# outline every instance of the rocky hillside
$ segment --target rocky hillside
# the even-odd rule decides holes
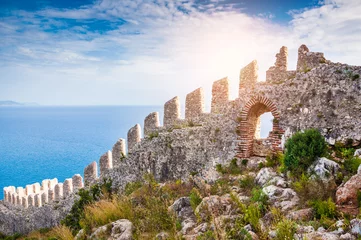
[[[265,157],[253,157],[246,159],[231,159],[227,164],[214,166],[218,176],[212,181],[193,172],[187,181],[180,180],[162,183],[157,182],[151,174],[144,175],[143,181],[129,182],[121,193],[112,188],[112,183],[106,179],[88,189],[80,190],[71,211],[57,228],[44,229],[31,233],[25,237],[16,235],[11,237],[2,236],[3,239],[128,239],[187,239],[192,240],[237,239],[359,239],[361,235],[361,220],[359,210],[361,202],[361,168],[359,168],[361,151],[352,141],[343,144],[336,142],[335,146],[328,146],[319,132],[311,129],[301,133],[296,133],[287,141],[285,153],[273,153]]]

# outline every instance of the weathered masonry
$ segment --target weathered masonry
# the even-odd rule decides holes
[[[141,135],[141,124],[136,124],[127,133],[127,140],[119,139],[114,145],[111,151],[105,151],[98,162],[91,162],[84,170],[84,185],[87,187],[106,178],[112,179],[114,190],[122,190],[127,182],[139,180],[146,173],[151,173],[159,182],[174,179],[187,179],[190,174],[196,174],[210,180],[215,179],[215,165],[219,163],[224,164],[234,157],[247,158],[254,156],[266,156],[269,152],[282,150],[285,140],[294,132],[310,128],[317,128],[331,145],[338,141],[351,141],[357,145],[361,140],[361,67],[331,62],[324,57],[323,53],[312,52],[303,44],[299,49],[296,70],[288,70],[288,51],[286,47],[282,47],[276,57],[275,64],[267,70],[266,81],[258,81],[258,61],[253,61],[240,71],[239,94],[236,99],[229,99],[229,83],[227,77],[213,82],[212,91],[211,113],[204,111],[204,93],[202,87],[186,95],[185,110],[185,119],[181,119],[181,104],[178,97],[173,98],[164,104],[163,127],[159,123],[159,114],[155,112],[149,114],[144,121],[144,136]],[[16,232],[26,232],[36,228],[37,213],[36,209],[50,209],[59,213],[58,218],[47,221],[49,227],[57,222],[69,209],[64,202],[74,200],[74,192],[83,187],[81,175],[76,175],[60,184],[55,180],[44,180],[42,184],[34,184],[16,188],[12,186],[4,188],[4,200],[0,205],[0,219],[10,219],[0,226],[0,231],[9,234]],[[260,116],[267,112],[273,115],[272,129],[266,139],[259,139]],[[11,223],[11,219],[18,223],[15,227]]]

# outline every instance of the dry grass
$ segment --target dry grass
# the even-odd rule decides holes
[[[85,214],[84,219],[81,220],[80,224],[85,231],[90,231],[92,228],[105,225],[119,219],[131,217],[131,210],[130,203],[124,199],[114,199],[112,200],[102,200],[86,207],[85,210]]]
[[[60,225],[60,226],[53,228],[49,233],[50,236],[53,237],[57,238],[59,240],[72,240],[74,239],[74,235],[73,237],[71,230],[67,227],[63,225]]]

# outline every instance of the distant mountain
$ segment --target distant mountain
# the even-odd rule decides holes
[[[36,106],[40,104],[34,103],[21,103],[13,101],[7,100],[5,101],[0,101],[0,106]]]

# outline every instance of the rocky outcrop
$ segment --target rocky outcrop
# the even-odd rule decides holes
[[[321,179],[326,181],[333,177],[334,178],[335,178],[340,169],[340,165],[335,162],[324,157],[320,158],[319,158],[308,168],[308,172],[310,175],[311,173],[313,177],[318,177]]]
[[[339,187],[338,188],[336,192],[336,202],[342,212],[353,214],[358,214],[358,202],[357,195],[359,190],[360,192],[361,188],[361,174],[357,174],[353,176],[344,184],[343,184]]]
[[[121,219],[116,221],[98,228],[94,230],[89,239],[94,240],[102,239],[113,240],[132,240],[133,225],[129,220],[125,219]]]
[[[169,207],[169,210],[174,212],[179,220],[180,220],[182,228],[181,231],[184,235],[190,232],[190,231],[196,224],[196,218],[190,203],[190,199],[187,197],[182,197],[174,202],[172,206]]]

